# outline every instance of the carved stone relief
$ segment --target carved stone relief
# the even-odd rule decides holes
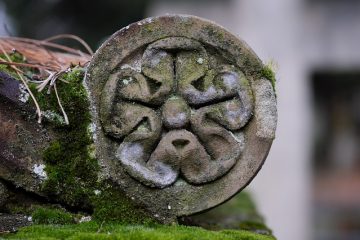
[[[276,106],[275,95],[270,82],[260,76],[262,63],[252,51],[241,41],[222,28],[205,20],[189,16],[170,15],[142,21],[131,25],[114,34],[96,53],[87,73],[87,83],[94,105],[93,115],[97,128],[96,133],[97,155],[103,165],[103,175],[110,178],[126,191],[128,195],[145,206],[161,219],[191,214],[214,206],[224,201],[246,186],[260,168],[271,145],[276,125]]]
[[[252,93],[248,81],[240,70],[234,66],[230,65],[211,66],[206,49],[197,41],[182,37],[169,37],[150,44],[146,47],[141,60],[141,73],[120,66],[120,70],[111,74],[103,90],[102,109],[102,125],[107,135],[122,142],[116,152],[116,157],[130,175],[147,186],[163,188],[173,184],[180,176],[192,184],[203,184],[221,177],[233,167],[241,153],[242,141],[237,138],[234,133],[244,127],[251,117],[253,109],[253,102]]]

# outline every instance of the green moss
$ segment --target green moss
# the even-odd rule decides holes
[[[146,23],[144,26],[144,30],[146,30],[148,32],[154,32],[156,29],[156,25],[152,23]]]
[[[0,58],[4,59],[4,60],[8,61],[8,60],[7,56],[8,56],[10,58],[11,62],[21,63],[25,63],[26,62],[26,58],[23,55],[16,51],[12,51],[14,52],[10,53],[9,52],[6,57],[5,54],[0,54]]]
[[[61,160],[62,151],[64,151],[64,149],[62,149],[62,143],[61,145],[59,141],[55,141],[44,151],[43,156],[43,158],[47,163],[54,164],[61,161],[62,159]]]
[[[12,70],[9,66],[4,64],[0,64],[0,72],[3,72],[15,78],[17,77],[15,71]],[[0,80],[1,82],[1,78]]]
[[[49,94],[45,88],[42,92],[38,92],[34,83],[30,83],[29,86],[35,97],[45,117],[43,122],[56,133],[57,139],[51,143],[49,147],[43,151],[43,159],[46,164],[46,170],[48,178],[43,184],[42,191],[57,200],[73,206],[90,207],[90,198],[97,184],[97,174],[99,167],[96,159],[90,155],[89,150],[91,147],[92,141],[88,131],[88,127],[91,122],[91,118],[89,110],[90,105],[88,100],[87,93],[83,85],[84,69],[80,67],[74,67],[68,72],[59,77],[67,82],[56,80],[58,93],[63,107],[68,117],[70,125],[66,125],[62,115],[54,89],[51,89]],[[12,61],[17,62],[26,62],[26,59],[20,54],[16,52],[9,54]],[[18,77],[9,66],[0,64],[0,70],[6,70],[11,73],[13,77],[18,78]],[[31,69],[21,68],[25,72]],[[31,76],[35,72],[28,74]]]
[[[26,59],[25,58],[24,56],[19,53],[15,51],[15,52],[7,54],[7,56],[3,55],[5,54],[0,54],[0,58],[6,61],[8,61],[8,59],[7,57],[8,55],[12,62],[20,63],[24,63]],[[18,78],[18,76],[15,70],[9,65],[4,64],[0,64],[0,71],[5,73],[16,79]]]
[[[21,229],[17,234],[4,236],[8,239],[74,239],[78,240],[83,239],[118,239],[135,240],[148,239],[157,240],[190,240],[192,239],[201,240],[274,240],[275,238],[246,231],[238,230],[209,231],[196,227],[190,227],[174,225],[175,226],[149,225],[132,225],[110,224],[101,224],[94,222],[89,222],[76,225],[46,225],[48,226],[40,225],[31,226]]]
[[[264,65],[261,71],[261,76],[269,80],[270,80],[274,90],[275,92],[275,86],[276,82],[275,73],[272,68],[271,64],[266,64],[268,65]]]
[[[201,214],[195,215],[190,217],[191,221],[190,221],[193,225],[200,226],[206,229],[214,230],[227,229],[235,229],[246,230],[267,235],[272,235],[272,231],[264,225],[264,220],[259,214],[256,209],[254,202],[250,196],[247,192],[241,192],[236,196],[229,201],[224,204],[209,211]]]
[[[70,224],[74,223],[74,221],[73,216],[69,213],[61,209],[52,208],[38,207],[32,214],[32,220],[34,224]]]
[[[62,208],[58,205],[53,205],[49,204],[39,205],[39,203],[35,204],[23,203],[13,204],[7,205],[7,210],[12,214],[23,214],[32,217],[32,222],[35,224],[71,224],[75,223],[75,219],[78,219],[83,215],[79,214],[73,214]]]
[[[270,233],[271,235],[272,231],[264,224],[259,222],[248,221],[244,221],[240,223],[239,226],[240,229],[245,230],[257,232],[263,232]]]
[[[24,57],[21,53],[18,52],[18,51],[14,51],[11,53],[7,55],[10,57],[10,58],[12,62],[25,63],[26,61],[25,55]]]
[[[211,26],[205,26],[204,31],[206,31],[209,36],[217,40],[218,41],[224,42],[225,40],[225,36],[223,31],[215,29]]]
[[[144,210],[139,207],[135,206],[133,202],[125,196],[120,189],[118,189],[110,184],[104,184],[100,191],[98,189],[98,194],[92,197],[92,201],[94,208],[93,219],[100,222],[116,222],[125,224],[146,223],[154,222],[153,221]]]
[[[91,122],[91,118],[89,110],[89,103],[86,91],[83,85],[84,69],[77,67],[60,77],[68,82],[67,83],[57,80],[57,89],[64,109],[67,114],[69,121],[69,125],[65,125],[63,122],[59,121],[52,122],[48,120],[45,124],[50,124],[57,135],[58,139],[52,142],[48,148],[43,151],[43,159],[46,164],[46,170],[48,178],[43,184],[42,189],[48,196],[52,196],[61,202],[74,206],[81,206],[86,208],[90,206],[90,197],[93,193],[93,189],[97,184],[97,174],[99,167],[96,159],[91,156],[88,150],[92,143],[92,141],[88,131],[88,127]],[[46,89],[42,92],[38,92],[35,85],[30,85],[42,111],[51,111],[57,114],[62,115],[54,92],[47,93]]]
[[[42,191],[57,201],[82,208],[93,212],[93,218],[99,222],[108,221],[115,221],[123,223],[140,223],[149,222],[150,218],[146,216],[146,212],[136,206],[118,189],[110,183],[98,180],[99,164],[92,154],[93,142],[89,133],[88,129],[91,119],[87,94],[82,83],[84,74],[84,70],[77,67],[61,77],[69,83],[57,81],[57,87],[60,99],[69,119],[69,126],[59,122],[46,122],[51,125],[58,136],[43,153],[43,159],[46,164],[46,170],[48,178],[43,184]],[[44,93],[35,91],[35,96],[40,105],[41,109],[59,113],[59,108],[55,94],[52,92],[49,96],[44,89]]]

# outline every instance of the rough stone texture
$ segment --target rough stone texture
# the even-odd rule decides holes
[[[146,207],[159,221],[172,222],[176,217],[188,215],[214,207],[228,199],[246,186],[260,169],[268,153],[275,134],[276,120],[276,101],[274,91],[269,81],[261,77],[262,63],[246,44],[221,27],[211,22],[191,16],[168,15],[162,17],[146,19],[123,28],[106,41],[95,54],[87,71],[86,82],[94,108],[92,112],[96,127],[95,136],[97,157],[101,164],[103,178],[109,178],[123,189],[132,200]]]
[[[7,201],[9,197],[9,193],[6,186],[0,181],[0,212],[2,208]]]
[[[25,92],[20,82],[1,72],[0,93],[0,178],[9,182],[15,186],[31,192],[39,193],[41,196],[40,189],[41,184],[46,177],[45,166],[42,160],[42,152],[48,145],[52,138],[52,134],[49,130],[38,124],[33,114],[36,111],[31,107],[23,103]]]
[[[5,233],[16,232],[19,228],[30,225],[31,224],[31,220],[28,216],[21,214],[8,214],[0,213],[0,233]]]

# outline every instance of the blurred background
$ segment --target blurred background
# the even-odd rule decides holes
[[[274,61],[278,64],[277,77],[277,89],[279,117],[277,136],[263,169],[248,188],[252,192],[261,213],[265,216],[267,223],[279,240],[360,240],[360,42],[360,0],[354,0],[213,0],[181,1],[159,0],[147,1],[143,0],[117,1],[106,0],[98,1],[72,0],[0,0],[0,34],[41,39],[57,34],[66,33],[76,34],[84,39],[95,49],[108,37],[117,30],[133,22],[148,16],[162,15],[168,13],[192,14],[212,20],[222,25],[247,42],[264,62]]]

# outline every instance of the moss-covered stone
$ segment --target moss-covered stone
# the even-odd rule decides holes
[[[185,224],[190,225],[199,226],[211,230],[216,230],[231,229],[252,231],[253,232],[266,235],[272,235],[272,231],[264,224],[264,220],[262,216],[258,213],[255,205],[253,200],[250,195],[246,192],[241,192],[229,201],[222,205],[211,210],[207,212],[195,215],[182,219]]]
[[[43,151],[43,159],[46,164],[47,179],[43,184],[42,189],[44,193],[62,203],[80,208],[93,213],[93,217],[96,221],[103,222],[114,221],[122,223],[143,223],[151,221],[146,212],[134,204],[118,189],[110,182],[99,180],[98,177],[99,166],[97,160],[92,154],[93,142],[89,130],[91,119],[89,108],[90,107],[87,93],[83,85],[84,69],[75,67],[61,77],[65,82],[57,80],[57,84],[58,93],[65,111],[69,119],[69,125],[65,125],[63,121],[49,121],[45,122],[57,133],[58,139],[52,142],[48,148]],[[35,89],[35,85],[31,86],[35,93],[35,97],[39,102],[41,109],[53,112],[57,114],[61,114],[55,93],[46,94],[46,90],[40,93]]]
[[[265,64],[267,65],[264,65],[261,71],[261,76],[269,80],[270,80],[274,90],[275,92],[275,86],[276,82],[275,73],[272,68],[270,64]]]
[[[7,54],[7,56],[3,54],[0,54],[0,58],[1,62],[3,60],[8,61],[8,57],[10,58],[11,62],[22,63],[24,63],[26,60],[24,56],[19,53],[15,51],[15,52]],[[15,78],[18,78],[18,76],[16,72],[10,65],[4,64],[0,64],[0,72],[3,72]],[[0,80],[1,82],[1,78]]]
[[[90,105],[87,93],[83,84],[85,69],[78,66],[74,66],[66,72],[60,75],[56,82],[57,91],[62,105],[69,119],[70,124],[66,125],[53,87],[48,90],[50,83],[41,93],[37,89],[37,83],[28,82],[29,86],[41,108],[43,116],[43,124],[45,128],[54,132],[56,137],[43,151],[42,156],[45,166],[46,177],[42,184],[41,192],[55,202],[63,204],[72,210],[82,210],[93,214],[96,221],[116,221],[122,223],[141,223],[150,222],[150,219],[145,211],[137,206],[120,191],[115,190],[113,184],[98,179],[99,165],[93,153],[94,147],[89,127],[91,123]],[[30,204],[22,204],[18,202],[7,206],[9,213],[30,215],[35,214],[35,219],[39,218],[39,221],[34,220],[35,223],[59,223],[63,221],[53,220],[51,216],[61,215],[58,209],[41,208],[34,213],[34,207]],[[0,64],[1,71],[11,74],[16,80],[20,77],[10,66]],[[13,62],[27,62],[21,54],[15,52],[9,55]],[[20,68],[29,73],[27,76],[23,75],[24,79],[38,73],[34,69]],[[28,106],[33,106],[31,98]]]
[[[69,120],[69,126],[62,121],[48,122],[57,134],[58,139],[52,142],[48,148],[43,151],[43,159],[46,164],[47,179],[43,184],[42,191],[60,201],[73,206],[77,206],[90,207],[90,202],[89,197],[93,194],[93,190],[97,183],[97,172],[99,167],[96,159],[90,156],[88,149],[92,142],[91,137],[88,131],[88,127],[91,122],[91,117],[89,111],[89,103],[86,91],[82,83],[84,75],[84,68],[76,67],[70,71],[59,77],[68,82],[57,81],[57,89],[61,102]],[[35,85],[30,85],[42,111],[51,111],[57,114],[61,114],[56,95],[53,88],[49,95],[46,90],[39,92],[35,89]]]
[[[66,73],[61,75],[56,84],[63,107],[69,119],[69,124],[67,125],[53,87],[46,88],[43,92],[38,92],[34,83],[30,87],[46,118],[44,124],[57,136],[44,151],[42,156],[46,166],[46,177],[41,178],[42,186],[40,195],[44,195],[54,202],[59,203],[73,211],[87,211],[94,219],[94,223],[59,227],[52,224],[71,224],[72,214],[56,209],[40,208],[32,213],[35,224],[46,224],[50,226],[36,226],[22,230],[17,237],[22,238],[22,233],[27,234],[24,238],[91,238],[114,238],[139,239],[143,238],[160,239],[175,239],[179,238],[194,239],[204,238],[209,239],[272,239],[246,232],[229,230],[216,232],[208,231],[200,228],[180,226],[155,226],[143,225],[138,227],[134,224],[142,224],[151,222],[151,218],[146,212],[134,204],[132,200],[127,198],[124,191],[131,194],[135,186],[129,185],[120,189],[111,183],[99,179],[100,167],[97,160],[92,153],[93,143],[88,130],[92,121],[89,109],[89,100],[83,84],[84,69],[76,66]],[[266,65],[263,69],[257,58],[246,48],[232,48],[237,44],[242,47],[242,43],[221,29],[205,28],[203,32],[196,29],[192,34],[186,24],[179,30],[175,27],[165,28],[160,32],[154,31],[152,23],[150,27],[145,27],[139,36],[142,43],[145,38],[144,34],[152,34],[157,38],[162,35],[167,36],[185,36],[189,39],[196,39],[203,40],[208,37],[210,45],[217,41],[221,43],[221,49],[235,54],[234,59],[241,59],[240,55],[245,57],[245,61],[235,62],[242,68],[246,68],[245,74],[250,77],[263,77],[269,79],[275,87],[275,75]],[[233,192],[225,198],[218,193],[225,187],[219,184],[216,191],[218,195],[214,196],[214,191],[210,187],[201,194],[196,194],[183,198],[170,194],[163,199],[163,194],[155,195],[152,189],[138,187],[137,191],[141,196],[142,204],[153,211],[154,216],[169,212],[173,212],[170,218],[175,220],[175,216],[189,215],[226,200]],[[98,68],[107,73],[113,72],[113,68],[109,71],[108,67],[118,65],[106,59],[111,58],[119,60],[119,56],[115,57],[110,55],[94,59],[100,60],[94,71],[89,73],[90,79],[89,89],[94,99],[99,96],[98,92],[102,90],[104,85],[98,79],[109,79],[96,74]],[[204,55],[198,56],[193,53],[188,60],[192,68],[180,68],[188,79],[187,74],[200,70],[199,65],[205,66]],[[155,76],[164,77],[167,73],[171,79],[174,73],[174,68],[165,62],[159,68],[154,71],[143,69],[143,73],[148,72]],[[261,223],[250,221],[238,221],[235,228],[258,230]],[[118,51],[110,51],[114,53],[129,52],[134,47],[125,45],[129,38],[124,37],[125,43],[118,42],[119,47]],[[107,142],[106,145],[99,144],[97,150],[112,152]],[[199,82],[198,88],[202,91],[207,87],[206,82]],[[192,22],[186,17],[179,17],[177,21],[181,25],[183,21]],[[102,231],[106,228],[115,235],[101,235]],[[112,176],[111,170],[109,178],[118,183],[123,180]],[[150,83],[152,90],[159,88],[158,83]],[[206,203],[208,198],[218,199],[218,202]],[[128,85],[131,79],[123,78],[123,84]],[[193,212],[182,211],[190,205]],[[104,154],[99,154],[104,165]],[[32,236],[39,228],[41,232]],[[130,29],[137,27],[143,25],[140,23]],[[199,201],[199,196],[203,197],[204,201]],[[137,42],[134,37],[131,45]],[[25,59],[13,59],[20,62]],[[231,214],[225,211],[223,216]],[[176,29],[176,35],[171,29]],[[172,57],[168,59],[173,63]],[[179,76],[181,71],[176,71]],[[79,231],[74,236],[74,231]],[[146,194],[151,197],[146,198]]]
[[[202,227],[193,227],[181,225],[175,225],[169,226],[156,224],[149,221],[145,221],[143,215],[136,215],[142,212],[126,211],[129,206],[122,203],[127,202],[117,190],[112,193],[108,192],[104,189],[98,190],[95,195],[99,198],[92,200],[98,204],[92,216],[93,221],[77,224],[72,224],[76,218],[80,219],[78,215],[71,214],[62,209],[55,206],[33,206],[28,210],[27,215],[30,215],[35,225],[20,229],[18,233],[14,234],[0,235],[6,239],[150,239],[202,239],[206,240],[217,239],[274,240],[275,238],[270,234],[260,229],[265,229],[262,218],[257,213],[253,202],[249,195],[245,193],[241,193],[232,200],[223,205],[208,212],[200,215],[204,224],[208,224],[210,218],[219,225],[206,226],[208,230]],[[118,222],[120,214],[124,220],[133,218],[132,223],[128,221]],[[141,221],[135,219],[139,216],[144,224],[137,224]],[[117,200],[121,199],[122,204]],[[108,188],[112,187],[109,183]],[[128,216],[123,214],[127,212]],[[133,207],[131,202],[128,203]]]
[[[160,240],[174,240],[185,239],[189,240],[193,239],[200,240],[254,240],[274,240],[275,238],[246,231],[238,230],[211,231],[196,227],[192,227],[173,225],[175,226],[153,225],[132,225],[110,224],[102,224],[94,222],[89,222],[76,225],[37,225],[24,228],[14,235],[8,235],[4,237],[7,239],[77,239],[124,239],[129,240],[133,239],[139,240],[143,239]]]
[[[100,190],[95,190],[96,194],[92,197],[93,213],[92,215],[94,220],[100,222],[115,222],[125,224],[132,224],[149,223],[153,221],[146,212],[139,207],[134,205],[134,203],[123,194],[121,190],[116,188],[109,183],[103,183]]]
[[[140,208],[119,189],[110,182],[100,180],[98,176],[100,169],[97,159],[92,153],[93,143],[89,129],[91,123],[90,106],[86,90],[83,85],[84,69],[80,67],[75,67],[60,76],[56,83],[61,102],[69,120],[68,126],[59,105],[58,100],[53,88],[38,92],[34,83],[29,85],[45,117],[44,125],[56,133],[57,138],[51,142],[49,147],[44,150],[42,156],[45,163],[46,178],[42,185],[42,193],[51,199],[74,211],[85,211],[89,214],[92,214],[93,222],[75,225],[73,214],[58,208],[39,207],[29,212],[33,218],[34,226],[22,229],[17,235],[8,235],[7,238],[46,239],[147,239],[274,239],[270,236],[265,236],[243,230],[256,231],[267,228],[259,221],[238,221],[234,228],[242,230],[223,230],[215,232],[200,228],[174,225],[168,226],[154,225],[152,219],[145,210]],[[275,87],[275,75],[266,65],[261,72],[256,70],[257,76],[261,75],[271,81]],[[224,39],[224,33],[215,31],[211,37],[229,45]],[[234,210],[219,210],[224,217],[229,216],[234,217]],[[190,60],[196,66],[204,64],[203,59],[194,57]],[[26,61],[18,56],[14,56],[14,61]],[[167,210],[174,209],[174,205],[168,205]],[[162,67],[159,72],[161,76],[165,75]],[[157,32],[150,28],[145,28],[149,32]],[[216,228],[216,230],[225,229],[222,225]],[[246,63],[253,64],[250,58]]]
[[[72,215],[64,210],[63,209],[55,208],[38,207],[33,211],[32,215],[31,213],[33,223],[38,224],[62,224],[62,225],[66,224],[70,224],[74,223],[74,219]]]

